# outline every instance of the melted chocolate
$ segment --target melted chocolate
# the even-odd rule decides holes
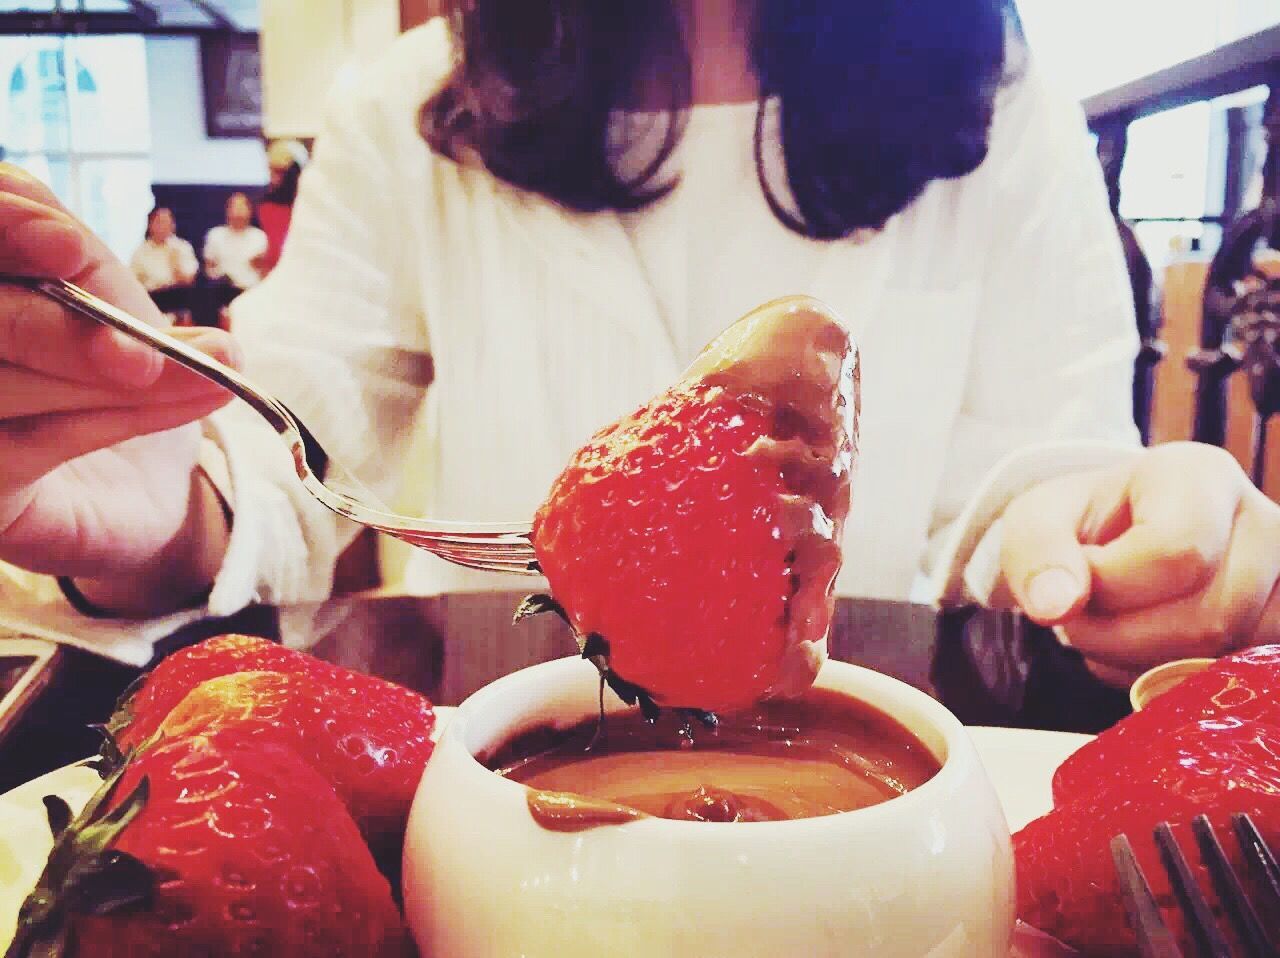
[[[594,718],[564,729],[544,724],[517,735],[480,760],[495,772],[529,787],[529,811],[544,828],[563,831],[623,823],[647,816],[689,821],[752,822],[818,817],[875,805],[901,795],[931,779],[941,766],[927,748],[900,724],[863,702],[830,690],[811,689],[798,698],[765,702],[750,710],[722,716],[717,729],[699,729],[691,740],[677,715],[665,714],[655,723],[646,722],[638,711],[611,715],[602,730]]]
[[[686,372],[683,381],[717,384],[746,401],[754,401],[773,415],[773,435],[762,437],[746,454],[779,471],[791,495],[784,497],[780,535],[791,544],[791,594],[784,617],[790,644],[804,649],[808,654],[782,657],[779,674],[771,680],[768,695],[794,695],[811,685],[825,656],[825,640],[833,609],[832,586],[840,569],[842,529],[850,507],[853,466],[857,451],[860,402],[859,354],[836,314],[818,300],[803,296],[790,296],[762,305],[732,325],[702,352]]]

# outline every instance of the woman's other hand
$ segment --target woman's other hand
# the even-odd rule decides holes
[[[1147,449],[1124,468],[1062,477],[1039,485],[1015,500],[1004,513],[1002,558],[1003,584],[1016,604],[1038,623],[1055,626],[1086,658],[1115,674],[1132,674],[1169,659],[1222,655],[1246,646],[1280,640],[1280,507],[1255,488],[1233,458],[1221,448],[1191,443],[1176,443]]]
[[[0,283],[0,559],[30,570],[87,579],[87,593],[142,611],[140,601],[151,579],[173,577],[176,603],[183,601],[184,577],[206,578],[212,555],[194,563],[185,553],[184,537],[207,531],[207,490],[193,477],[200,435],[196,422],[226,403],[230,395],[165,360],[154,351],[88,319],[71,314],[43,296]],[[157,326],[167,324],[131,271],[61,205],[47,188],[19,169],[0,164],[0,273],[65,278]],[[179,330],[174,333],[224,361],[236,362],[233,342],[217,330]],[[128,583],[123,594],[110,583]]]

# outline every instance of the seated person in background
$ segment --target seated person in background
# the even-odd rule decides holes
[[[194,283],[199,267],[192,244],[176,235],[176,222],[171,209],[157,206],[148,215],[145,239],[133,256],[130,263],[132,271],[144,288],[152,293],[176,287],[188,287]]]
[[[263,268],[264,275],[270,272],[279,260],[289,228],[293,208],[303,167],[308,159],[307,149],[295,140],[276,140],[269,144],[267,151],[270,180],[267,190],[258,207],[258,219],[268,239],[268,249]]]
[[[263,278],[263,267],[268,250],[267,234],[252,224],[254,208],[245,193],[236,192],[229,198],[226,207],[226,224],[212,228],[207,235],[204,248],[205,271],[211,280],[226,280],[237,291],[243,291],[257,285]]]

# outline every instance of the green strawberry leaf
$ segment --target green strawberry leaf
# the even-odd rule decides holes
[[[713,712],[695,709],[682,708],[677,711],[689,722],[696,722],[709,730],[713,731],[719,728],[720,722],[719,716]]]
[[[601,659],[605,660],[606,664],[610,653],[610,646],[606,639],[598,633],[592,632],[582,642],[581,654],[584,659],[592,660]]]
[[[74,914],[104,916],[138,909],[147,910],[153,904],[155,881],[151,869],[134,856],[113,849],[107,851],[98,859],[89,862],[76,873],[69,909]]]
[[[562,619],[566,624],[570,624],[568,616],[563,607],[550,594],[533,594],[526,597],[520,604],[514,614],[513,622],[517,623],[531,616],[547,613],[553,613]]]
[[[70,807],[66,801],[57,795],[47,795],[42,800],[45,807],[52,837],[56,840],[64,833],[74,817]]]
[[[127,757],[119,748],[114,734],[111,730],[110,725],[92,725],[91,729],[99,734],[101,738],[98,755],[91,761],[84,764],[93,769],[105,780],[125,764]]]
[[[656,722],[660,715],[661,709],[646,690],[622,678],[611,670],[607,670],[601,674],[610,688],[626,705],[638,705],[645,720],[651,723]]]
[[[145,683],[148,677],[147,673],[143,673],[136,678],[126,687],[117,700],[113,713],[105,727],[106,732],[114,737],[131,723],[133,719],[132,701]]]
[[[121,835],[145,807],[149,796],[149,780],[144,777],[133,791],[109,813],[104,811],[124,774],[124,766],[110,776],[74,820],[65,802],[55,797],[46,798],[45,806],[56,841],[38,885],[21,906],[16,933],[5,958],[66,958],[75,951],[71,935],[76,915],[107,915],[135,909],[148,910],[154,899],[155,876],[143,862],[113,847]]]

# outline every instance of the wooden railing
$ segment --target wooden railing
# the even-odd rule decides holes
[[[1135,373],[1135,415],[1146,439],[1155,442],[1191,438],[1227,447],[1274,498],[1280,499],[1280,446],[1267,447],[1267,426],[1280,409],[1280,30],[1278,26],[1085,101],[1085,107],[1099,140],[1099,151],[1129,263],[1143,348]],[[1239,110],[1228,114],[1223,214],[1207,218],[1223,225],[1223,241],[1211,260],[1173,262],[1163,277],[1154,277],[1129,225],[1120,216],[1120,178],[1131,122],[1144,116],[1261,85],[1271,87],[1264,118],[1269,143],[1261,202],[1253,209],[1244,209],[1243,141],[1250,132],[1240,121]]]

